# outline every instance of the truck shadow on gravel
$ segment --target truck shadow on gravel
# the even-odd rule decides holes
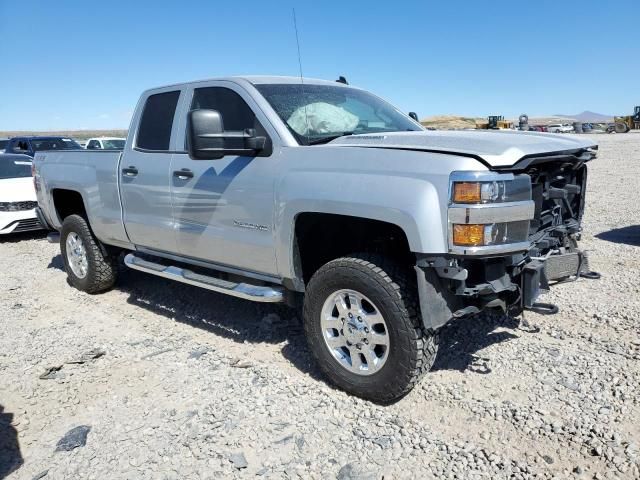
[[[282,305],[254,303],[180,284],[170,283],[165,280],[134,271],[124,270],[117,288],[129,294],[128,303],[148,310],[176,321],[190,325],[241,343],[279,343],[287,341],[281,352],[296,368],[318,380],[324,380],[308,351],[301,322],[295,310]],[[520,321],[512,316],[481,314],[467,319],[453,322],[441,332],[440,348],[432,370],[455,370],[483,374],[492,372],[487,359],[477,353],[491,345],[517,338],[516,334],[506,330],[496,331],[499,327],[514,329],[519,327]]]
[[[267,343],[278,344],[287,341],[281,352],[295,367],[317,380],[324,380],[308,352],[301,321],[296,310],[280,304],[257,303],[240,299],[171,281],[122,267],[115,288],[127,294],[127,303],[165,317],[170,320],[183,323],[240,343]],[[520,326],[519,319],[506,315],[480,314],[473,317],[452,322],[441,331],[439,351],[432,370],[448,370],[467,371],[479,374],[487,374],[491,372],[488,359],[478,354],[483,348],[517,338],[516,334],[506,330],[495,331],[500,327],[514,330]],[[64,271],[62,257],[58,255],[53,257],[48,267]]]
[[[462,372],[467,371],[479,374],[491,374],[490,359],[477,353],[492,345],[505,342],[518,337],[518,335],[506,330],[496,331],[499,326],[514,330],[520,326],[520,319],[507,315],[490,314],[484,313],[469,318],[453,321],[441,330],[438,354],[432,368],[433,371],[442,370],[456,370]]]
[[[34,240],[40,240],[38,239],[46,240],[48,232],[44,230],[37,230],[35,231],[31,231],[15,233],[0,235],[0,243],[18,243],[23,241]]]
[[[620,243],[635,246],[640,246],[640,225],[629,225],[631,226],[622,227],[599,233],[595,237],[599,239],[615,243]]]
[[[278,344],[287,341],[281,352],[295,367],[319,380],[320,375],[307,351],[302,324],[295,310],[282,304],[258,303],[240,299],[171,281],[124,268],[119,273],[119,279],[115,287],[128,295],[127,303],[165,317],[170,320],[186,324],[239,343],[249,343],[256,344],[265,343]]]
[[[17,430],[12,424],[14,418],[14,414],[5,412],[3,404],[0,404],[0,479],[3,479],[23,465],[24,461],[20,449]]]

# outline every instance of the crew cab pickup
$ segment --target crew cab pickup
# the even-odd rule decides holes
[[[33,157],[37,151],[52,150],[70,150],[81,149],[81,146],[73,139],[66,137],[32,136],[14,137],[10,139],[5,147],[5,153],[14,154],[21,154]]]
[[[535,299],[550,283],[590,275],[584,254],[578,249],[588,164],[598,149],[591,141],[571,136],[509,131],[426,131],[419,123],[375,95],[342,83],[285,77],[234,77],[161,87],[144,92],[136,108],[123,152],[82,150],[36,152],[35,179],[41,219],[57,231],[69,283],[81,290],[95,294],[113,287],[120,257],[129,268],[257,302],[285,302],[303,307],[303,322],[310,350],[328,379],[343,390],[379,402],[390,402],[406,394],[435,361],[439,330],[452,319],[469,318],[486,308],[517,314],[526,308],[544,308]]]

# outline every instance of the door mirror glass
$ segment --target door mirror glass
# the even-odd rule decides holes
[[[419,122],[418,116],[416,112],[409,112],[408,116],[417,122]]]
[[[246,129],[242,131],[225,131],[222,115],[217,110],[201,109],[189,111],[187,131],[189,156],[193,159],[219,159],[227,155],[254,156],[265,148],[266,136],[256,136],[255,129]]]

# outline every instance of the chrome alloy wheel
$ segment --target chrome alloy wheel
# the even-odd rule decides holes
[[[359,292],[347,289],[343,289],[330,294],[322,307],[321,316],[321,330],[326,345],[331,353],[341,366],[353,373],[364,376],[374,374],[382,368],[388,358],[390,343],[388,328],[382,315],[373,302]]]
[[[80,236],[76,232],[71,232],[67,235],[66,242],[66,255],[69,266],[75,275],[79,278],[83,278],[87,275],[88,269],[88,264],[87,253],[83,242]]]

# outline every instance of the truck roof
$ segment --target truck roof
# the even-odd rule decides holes
[[[310,78],[295,76],[277,76],[255,75],[244,75],[240,76],[233,76],[212,78],[166,85],[155,87],[148,90],[153,90],[170,87],[179,87],[212,81],[229,81],[237,83],[247,82],[254,85],[269,84],[296,84],[325,85],[329,85],[346,87],[350,86],[339,82],[320,79]]]

